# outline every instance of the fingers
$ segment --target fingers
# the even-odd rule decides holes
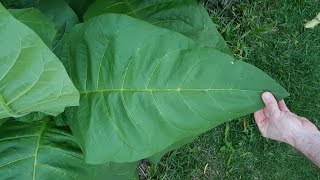
[[[254,117],[257,125],[261,132],[263,125],[263,124],[266,119],[265,115],[264,114],[263,109],[260,110],[254,113]]]
[[[262,98],[264,103],[266,106],[266,108],[264,110],[264,115],[268,118],[273,117],[279,114],[280,112],[280,111],[277,101],[274,97],[270,92],[266,92],[262,94]]]
[[[267,123],[266,120],[267,120],[264,114],[264,110],[262,109],[254,113],[254,117],[257,125],[262,135],[264,136],[265,132],[265,130],[264,130]]]
[[[278,102],[278,106],[281,111],[290,112],[290,110],[288,109],[286,104],[284,100],[282,100]]]
[[[254,117],[256,121],[256,122],[258,125],[263,121],[265,120],[265,116],[263,110],[263,109],[260,110],[254,113]]]

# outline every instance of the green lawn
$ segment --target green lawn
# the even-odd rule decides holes
[[[285,87],[292,94],[286,100],[292,111],[309,119],[320,128],[320,26],[313,30],[305,29],[303,25],[308,20],[312,19],[320,10],[320,0],[242,0],[236,3],[219,6],[214,5],[217,0],[212,0],[206,4],[212,16],[213,21],[217,23],[219,29],[237,58],[255,65],[267,73]],[[251,115],[222,125],[202,135],[195,142],[168,154],[157,168],[152,167],[151,173],[154,179],[280,179],[320,179],[320,171],[303,156],[287,145],[269,140],[264,139],[260,134]],[[204,169],[208,163],[205,175]]]

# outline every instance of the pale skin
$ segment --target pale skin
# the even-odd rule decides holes
[[[285,104],[284,99],[278,102],[270,92],[266,92],[262,94],[262,99],[266,106],[265,108],[258,111],[254,114],[255,119],[262,136],[268,138],[286,143],[292,146],[301,152],[317,166],[320,168],[320,132],[314,124],[307,119],[303,117],[298,116],[290,111]]]

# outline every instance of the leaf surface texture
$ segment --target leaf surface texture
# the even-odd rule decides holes
[[[26,9],[10,9],[9,12],[18,20],[26,25],[34,31],[44,42],[51,50],[52,48],[53,42],[57,33],[57,30],[53,22],[51,21],[38,10],[39,9],[33,8],[28,8]]]

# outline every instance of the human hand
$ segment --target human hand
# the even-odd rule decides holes
[[[266,107],[254,113],[255,120],[261,133],[264,137],[294,145],[295,139],[305,133],[314,132],[318,131],[317,127],[313,124],[307,119],[303,117],[300,117],[291,112],[287,107],[284,100],[277,102],[273,95],[269,91],[262,94],[263,103],[265,103]]]

